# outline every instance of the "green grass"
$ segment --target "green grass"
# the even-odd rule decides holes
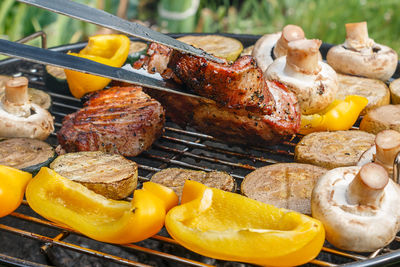
[[[376,42],[390,46],[400,53],[400,39],[398,35],[400,27],[400,16],[396,13],[400,8],[400,1],[396,0],[373,1],[369,0],[324,0],[248,0],[244,1],[234,0],[203,0],[196,15],[194,27],[180,27],[186,31],[209,32],[222,32],[254,34],[262,34],[280,31],[285,24],[296,24],[304,28],[307,38],[317,38],[329,43],[339,44],[343,42],[345,37],[345,29],[344,24],[350,22],[367,21],[370,35]],[[14,0],[2,0],[0,4],[0,37],[15,41],[35,31],[44,30],[48,35],[48,46],[55,46],[84,40],[99,29],[95,26],[19,3]],[[151,0],[135,0],[130,2],[127,14],[129,19],[138,19],[149,22],[158,30],[162,23],[157,14],[157,4],[161,1]],[[103,6],[106,11],[116,14],[119,0],[75,0],[81,3],[96,7]]]

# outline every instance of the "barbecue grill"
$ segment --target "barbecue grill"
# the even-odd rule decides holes
[[[89,239],[70,229],[48,221],[35,214],[24,201],[18,209],[10,215],[0,219],[0,265],[23,266],[41,266],[52,265],[69,266],[73,264],[101,266],[105,265],[152,266],[174,266],[178,265],[205,266],[215,265],[222,266],[243,266],[244,264],[227,262],[204,257],[185,249],[170,237],[164,229],[158,234],[149,239],[135,244],[121,245],[106,244]],[[244,146],[227,145],[208,135],[203,134],[191,129],[182,129],[173,123],[167,120],[164,134],[149,150],[132,159],[139,164],[139,182],[148,181],[155,172],[168,167],[176,167],[207,171],[214,170],[222,170],[231,174],[236,180],[238,194],[243,177],[260,166],[281,162],[292,162],[295,144],[299,141],[299,136],[282,144],[263,148]],[[0,62],[0,75],[21,76],[29,78],[30,86],[47,91],[52,96],[52,106],[50,110],[55,118],[55,129],[59,130],[63,117],[79,109],[83,105],[80,101],[70,95],[66,83],[60,83],[47,75],[43,65],[15,59],[8,59]],[[326,243],[318,257],[305,266],[335,266],[344,264],[348,266],[379,266],[400,262],[400,235],[389,246],[370,253],[354,253],[338,250]],[[227,34],[227,36],[239,39],[245,47],[253,44],[261,36]],[[79,50],[86,45],[83,43],[53,48],[59,51]],[[48,140],[51,145],[57,145],[56,135],[53,133]],[[324,56],[330,46],[325,43],[321,49]],[[395,75],[399,76],[398,69]]]

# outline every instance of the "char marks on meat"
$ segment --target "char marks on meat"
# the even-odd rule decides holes
[[[232,64],[221,64],[210,61],[204,58],[199,57],[174,51],[168,65],[179,79],[190,88],[200,95],[214,100],[219,104],[228,108],[243,109],[262,114],[271,114],[274,110],[275,105],[274,100],[263,78],[263,74],[260,68],[258,68],[255,59],[250,56],[245,56],[240,58]]]
[[[159,44],[151,44],[149,48],[149,55],[133,65],[136,69],[142,67],[151,72],[148,66],[158,66],[159,73],[166,79],[171,78],[182,83],[198,94],[209,99],[201,99],[158,91],[153,89],[146,89],[148,93],[160,101],[167,111],[167,115],[176,123],[183,127],[191,126],[201,132],[211,135],[228,143],[250,144],[257,146],[269,145],[280,141],[284,138],[296,134],[300,127],[300,111],[296,96],[280,83],[265,81],[261,70],[251,56],[242,57],[232,64],[221,64],[209,61],[203,58],[181,53],[177,51],[166,54],[167,48]]]
[[[96,151],[98,150],[113,153],[117,153],[126,156],[135,156],[148,149],[157,138],[161,135],[165,120],[165,112],[160,103],[143,92],[141,87],[115,87],[104,90],[94,93],[79,111],[68,115],[63,119],[62,126],[57,134],[58,140],[61,145],[67,152],[84,151]]]

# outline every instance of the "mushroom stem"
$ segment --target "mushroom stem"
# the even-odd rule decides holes
[[[351,49],[358,51],[359,51],[364,48],[371,48],[374,43],[374,41],[368,37],[368,31],[367,24],[364,20],[364,22],[354,23],[349,23],[345,25],[346,27],[346,38],[345,47]]]
[[[382,164],[386,166],[392,167],[396,156],[400,150],[400,133],[394,130],[385,130],[378,133],[375,138],[376,150],[375,161]]]
[[[389,180],[388,174],[386,170],[380,165],[375,163],[369,163],[363,166],[362,166],[360,170],[349,185],[346,194],[347,199],[350,204],[355,205],[367,205],[371,206],[378,207],[385,187]]]
[[[283,28],[281,36],[278,40],[273,51],[275,58],[281,57],[286,55],[288,50],[288,43],[292,41],[305,39],[305,35],[304,32],[301,27],[300,27],[296,25],[287,25]]]
[[[316,74],[320,71],[320,67],[318,63],[319,59],[319,48],[322,42],[319,40],[314,39],[310,40],[305,39],[303,40],[298,40],[290,42],[288,45],[289,48],[286,60],[286,67],[289,67],[297,72],[301,72],[305,74]]]
[[[30,115],[30,109],[28,91],[28,79],[24,77],[19,77],[17,78],[8,80],[6,83],[5,94],[2,100],[3,105],[3,109],[9,113],[19,116],[26,117]]]

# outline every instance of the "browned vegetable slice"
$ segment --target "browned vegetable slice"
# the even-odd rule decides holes
[[[279,163],[259,168],[247,175],[243,181],[241,187],[241,192],[248,197],[281,208],[291,209],[304,214],[311,214],[311,196],[313,188],[318,178],[327,172],[327,169],[308,164],[294,163]]]
[[[295,162],[307,163],[331,169],[344,166],[352,166],[356,165],[362,153],[374,145],[375,135],[359,130],[350,130],[346,131],[322,132],[311,133],[302,138],[295,148]]]
[[[121,199],[130,195],[137,186],[138,172],[138,168],[136,163],[127,159],[120,155],[114,154],[110,154],[98,151],[88,152],[67,153],[56,158],[50,166],[55,171],[59,174],[73,181],[78,182],[97,193],[109,198],[116,199]]]
[[[151,179],[152,182],[158,183],[168,187],[174,190],[178,195],[180,199],[182,195],[183,185],[187,179],[193,180],[204,184],[211,187],[227,191],[234,191],[236,187],[236,184],[234,180],[228,173],[219,171],[215,171],[209,172],[199,171],[177,168],[168,168],[154,174]]]
[[[338,74],[339,90],[336,95],[336,99],[345,99],[346,96],[351,95],[357,95],[365,97],[368,99],[368,103],[361,113],[361,115],[365,115],[370,110],[380,106],[390,104],[390,92],[386,84],[379,80],[359,77],[353,76],[348,75]]]
[[[26,171],[32,173],[38,172],[41,167],[48,166],[53,159],[54,159],[56,155],[54,150],[52,146],[42,141],[36,139],[24,138],[10,138],[12,139],[7,139],[0,142],[0,165],[4,165],[12,167]]]
[[[360,124],[360,130],[375,134],[383,130],[391,129],[393,130],[400,131],[400,105],[385,105],[372,110],[367,113],[363,118]]]

